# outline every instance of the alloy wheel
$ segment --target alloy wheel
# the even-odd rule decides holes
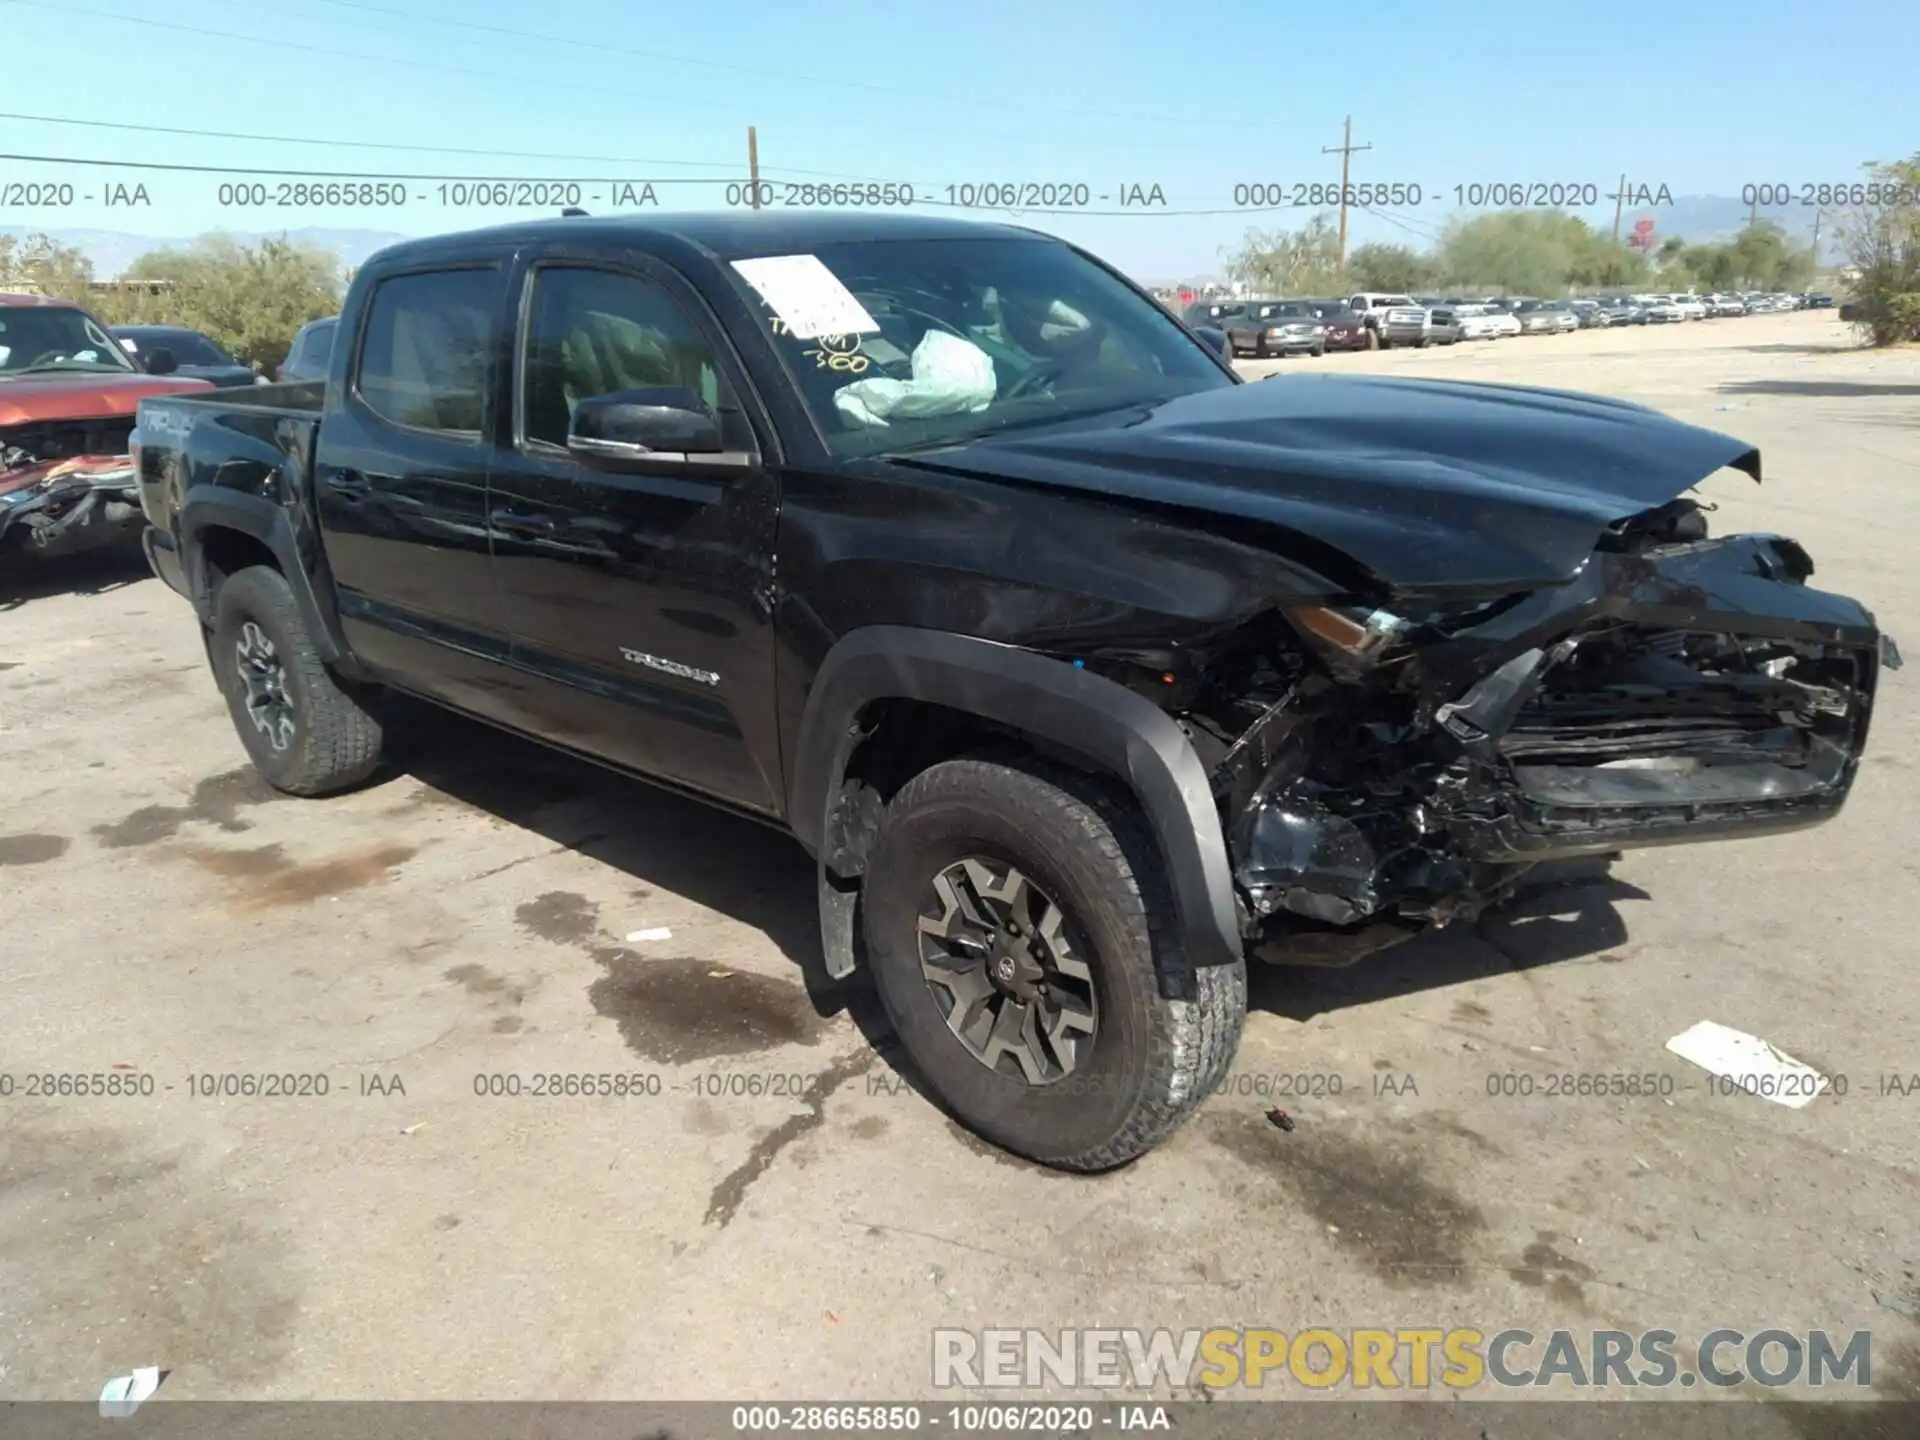
[[[1010,863],[968,856],[934,875],[922,904],[918,925],[921,968],[949,1029],[982,1065],[1033,1086],[1050,1085],[1073,1073],[1090,1055],[1099,1021],[1091,972],[1075,940],[1075,926],[1054,899]]]
[[[238,675],[245,690],[245,707],[253,723],[275,752],[285,752],[292,745],[296,730],[295,708],[288,688],[285,668],[272,641],[256,622],[249,620],[243,624],[235,648]]]

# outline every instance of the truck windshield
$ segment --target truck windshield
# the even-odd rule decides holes
[[[53,371],[132,373],[136,367],[121,348],[93,319],[77,308],[50,306],[10,306],[0,309],[0,378]]]
[[[1237,382],[1156,303],[1064,244],[1040,239],[993,238],[849,243],[824,247],[813,255],[736,261],[735,276],[759,312],[826,442],[836,455],[854,456],[970,441],[986,434],[1163,401]],[[823,305],[847,334],[813,334],[804,314]]]

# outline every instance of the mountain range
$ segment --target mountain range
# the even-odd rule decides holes
[[[1734,196],[1680,195],[1667,204],[1649,208],[1629,208],[1622,212],[1622,236],[1632,232],[1635,221],[1645,215],[1654,219],[1656,240],[1676,235],[1697,244],[1731,238],[1749,221],[1750,207]],[[45,233],[58,242],[79,248],[92,260],[97,278],[117,277],[139,256],[152,250],[191,244],[194,237],[149,235],[106,229],[45,229],[33,226],[3,225],[0,233],[18,236]],[[243,243],[281,235],[334,252],[348,269],[356,267],[384,246],[412,237],[399,232],[348,228],[309,227],[284,231],[228,231]],[[1758,216],[1781,225],[1788,235],[1804,243],[1811,241],[1815,212],[1813,207],[1759,207]],[[1831,263],[1838,258],[1835,228],[1830,213],[1821,230],[1821,263]],[[1588,214],[1591,222],[1610,227],[1611,210],[1604,215]],[[1436,211],[1430,223],[1439,224],[1446,218]]]

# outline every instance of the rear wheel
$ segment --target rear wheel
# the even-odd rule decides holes
[[[209,658],[238,733],[256,768],[273,787],[297,795],[318,795],[349,786],[369,776],[379,760],[382,738],[380,722],[328,671],[306,627],[285,577],[271,567],[255,566],[238,571],[220,586],[214,628],[207,638]]]
[[[1081,1172],[1112,1168],[1150,1149],[1197,1108],[1230,1065],[1246,1013],[1245,965],[1196,968],[1188,964],[1158,855],[1130,803],[1077,777],[1050,778],[988,761],[962,760],[936,765],[906,785],[888,807],[864,884],[865,928],[873,980],[905,1050],[954,1117],[993,1143],[1045,1164]]]

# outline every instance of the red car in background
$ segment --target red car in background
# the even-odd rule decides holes
[[[206,381],[173,376],[171,358],[163,350],[150,353],[143,373],[98,320],[71,302],[49,296],[0,292],[0,565],[20,553],[54,554],[124,540],[135,545],[144,523],[128,443],[141,398],[213,388]]]
[[[1342,299],[1308,300],[1318,314],[1325,339],[1325,349],[1330,352],[1364,350],[1372,347],[1363,315],[1351,309]]]

